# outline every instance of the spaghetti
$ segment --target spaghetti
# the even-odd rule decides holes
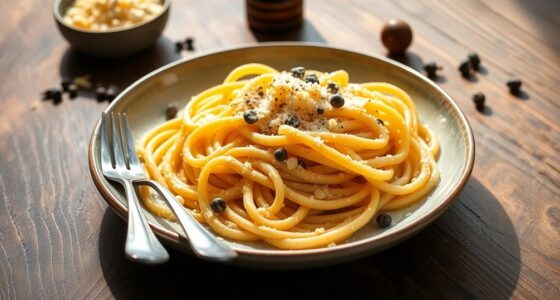
[[[378,212],[401,209],[421,200],[439,182],[439,172],[436,163],[439,145],[433,132],[419,121],[414,103],[404,91],[393,85],[385,83],[350,84],[348,73],[342,70],[326,73],[295,68],[288,72],[280,72],[263,64],[245,64],[231,71],[222,84],[210,88],[193,97],[177,118],[166,122],[147,132],[136,148],[150,177],[165,185],[197,220],[207,224],[220,236],[237,241],[263,241],[280,249],[306,249],[333,245],[346,239],[371,221]],[[173,212],[144,189],[142,198],[146,207],[159,216],[174,220]],[[226,203],[225,211],[212,210],[211,202],[216,198]]]

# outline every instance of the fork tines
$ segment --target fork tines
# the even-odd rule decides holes
[[[114,168],[121,165],[130,170],[133,169],[141,168],[139,160],[136,154],[129,123],[126,113],[111,113],[103,113],[101,121],[101,152],[102,160],[111,162],[111,167]]]

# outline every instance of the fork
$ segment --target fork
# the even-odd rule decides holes
[[[122,144],[122,138],[117,127],[113,113],[108,117],[103,112],[101,120],[101,166],[104,176],[123,185],[126,192],[126,197],[128,204],[128,222],[127,235],[125,247],[125,252],[128,258],[132,260],[149,264],[156,264],[163,263],[169,260],[169,254],[150,229],[147,221],[141,211],[140,205],[133,184],[133,180],[143,178],[143,172],[136,167],[130,168],[130,164],[126,164]],[[109,127],[111,127],[111,136],[109,136]]]
[[[227,261],[236,257],[238,254],[219,240],[192,217],[176,199],[173,194],[157,181],[147,179],[135,151],[127,115],[118,113],[119,123],[120,135],[113,133],[113,142],[118,145],[119,140],[124,146],[119,149],[126,159],[126,163],[121,165],[126,167],[126,171],[129,175],[129,182],[135,184],[147,185],[151,187],[164,199],[175,215],[179,223],[187,236],[192,250],[199,257],[215,261]],[[113,132],[116,133],[115,118],[112,112],[112,116]],[[146,247],[151,247],[155,244],[148,242]],[[115,139],[115,135],[119,135],[120,139]],[[144,224],[148,225],[144,218]],[[148,230],[148,232],[153,236],[152,232]],[[129,220],[129,230],[131,225]],[[122,151],[123,147],[126,150]],[[141,231],[142,233],[147,231]]]

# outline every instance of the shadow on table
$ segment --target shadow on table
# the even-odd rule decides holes
[[[289,271],[271,271],[240,268],[208,263],[170,249],[171,263],[159,266],[145,266],[129,262],[124,256],[125,224],[111,209],[107,209],[102,222],[99,240],[99,251],[101,267],[107,284],[116,298],[193,298],[196,293],[201,292],[210,299],[223,295],[232,300],[254,294],[262,298],[279,298],[286,299],[308,297],[315,299],[328,298],[412,298],[419,299],[442,298],[473,298],[508,299],[516,286],[520,269],[520,250],[514,227],[500,203],[477,179],[471,178],[462,194],[445,214],[421,233],[403,243],[381,253],[349,263],[316,269]]]
[[[421,57],[415,53],[411,51],[408,51],[404,53],[391,53],[387,54],[387,58],[389,58],[396,61],[408,66],[419,72],[423,73],[424,62],[423,61]]]
[[[408,51],[404,53],[387,53],[387,58],[394,60],[412,68],[417,71],[425,75],[424,66],[425,64],[422,58],[417,54],[411,51]],[[440,70],[435,78],[430,78],[433,82],[441,84],[447,82],[447,76],[443,75],[444,71]]]
[[[115,85],[121,90],[148,73],[166,64],[181,58],[181,54],[176,52],[174,43],[165,37],[162,37],[151,47],[139,53],[129,57],[115,59],[105,58],[98,58],[86,55],[70,48],[67,49],[60,62],[59,71],[61,79],[69,79],[87,74],[91,76],[91,82],[95,84],[98,83],[106,85]],[[95,98],[94,88],[89,91],[84,91],[79,95],[89,98]]]
[[[555,51],[550,53],[555,54],[558,60],[560,57],[560,40],[557,38],[560,34],[560,27],[558,26],[558,11],[560,11],[560,1],[538,0],[532,1],[518,0],[513,1],[519,6],[519,11],[521,12],[530,19],[531,25],[536,26],[540,29],[540,35],[539,37],[546,41]],[[553,13],[555,10],[557,13]]]
[[[251,31],[254,36],[259,42],[280,41],[300,41],[322,43],[327,43],[324,39],[311,23],[305,20],[301,28],[290,31],[275,33],[264,33],[255,31]]]

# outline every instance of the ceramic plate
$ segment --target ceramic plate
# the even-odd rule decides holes
[[[457,105],[443,90],[419,73],[410,68],[385,58],[322,45],[293,43],[271,43],[224,50],[174,62],[145,76],[129,87],[107,108],[106,112],[126,112],[129,117],[133,136],[138,140],[149,128],[164,122],[166,106],[171,102],[184,106],[190,97],[214,85],[221,83],[230,70],[242,64],[255,62],[267,64],[279,70],[287,70],[296,66],[325,71],[344,69],[350,74],[351,82],[381,81],[395,84],[408,92],[416,104],[421,120],[434,130],[441,143],[441,151],[438,162],[441,173],[441,180],[433,192],[422,201],[404,210],[391,213],[394,221],[390,228],[380,229],[373,222],[360,230],[347,241],[331,247],[308,250],[278,250],[260,243],[248,243],[226,242],[240,254],[233,264],[267,268],[297,268],[330,264],[354,259],[383,250],[415,234],[443,213],[451,204],[468,179],[474,163],[474,141],[471,129],[465,116]],[[105,200],[120,216],[126,219],[127,211],[125,197],[119,186],[108,181],[101,175],[100,156],[99,122],[92,133],[89,148],[89,165],[94,182]],[[163,242],[182,251],[190,252],[186,238],[177,224],[155,216],[145,210],[149,223]]]

